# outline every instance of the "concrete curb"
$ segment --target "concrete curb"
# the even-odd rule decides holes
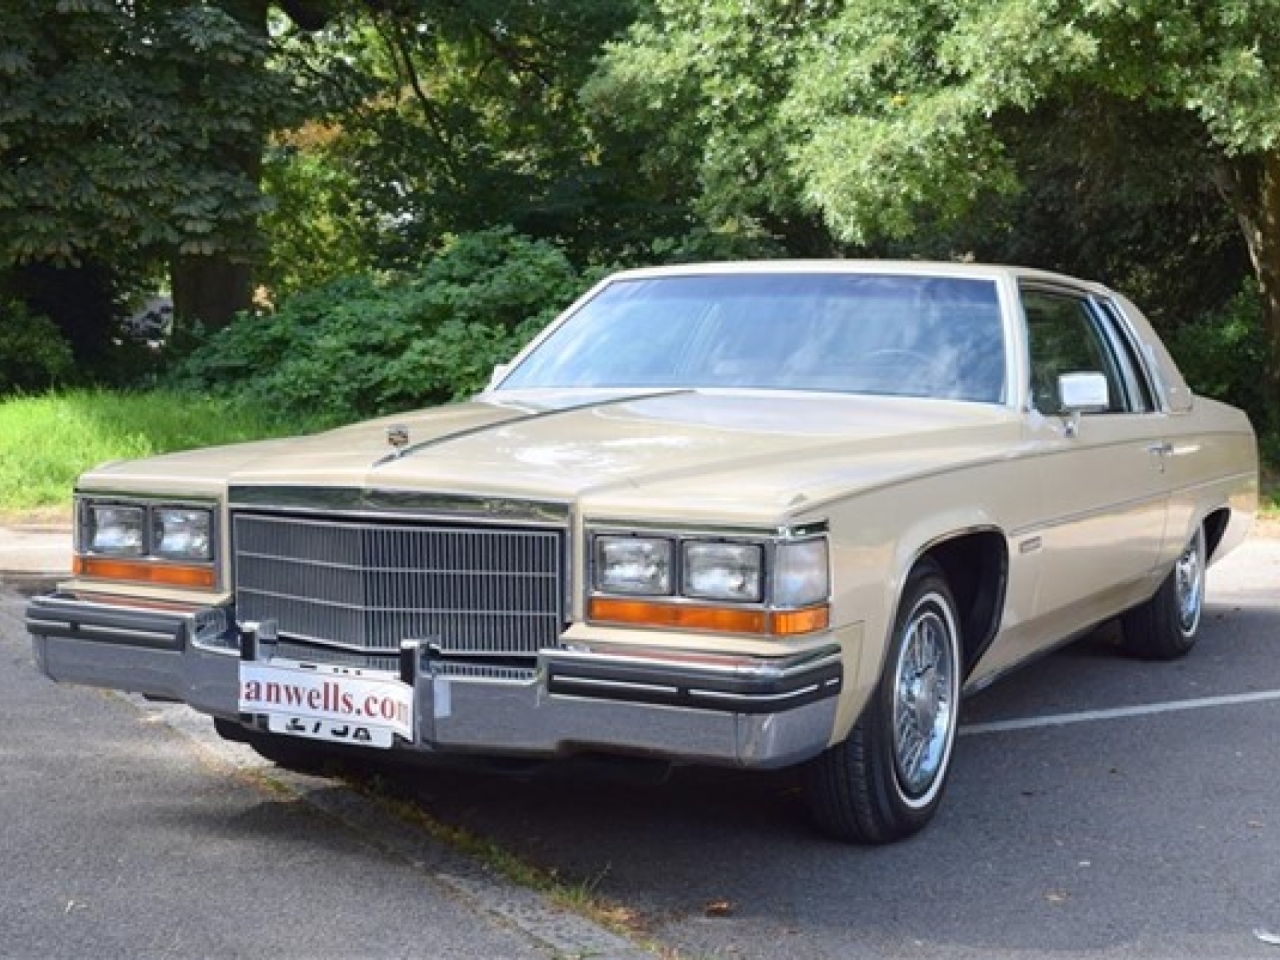
[[[0,577],[9,582],[26,585],[50,583],[69,575],[72,550],[71,528],[59,525],[0,525]]]

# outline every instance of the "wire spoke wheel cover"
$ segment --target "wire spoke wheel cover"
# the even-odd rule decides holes
[[[956,628],[949,605],[940,594],[929,593],[919,599],[903,626],[903,637],[892,676],[893,700],[892,712],[893,756],[896,777],[905,802],[912,806],[927,804],[932,799],[953,745],[957,715],[957,695]]]
[[[1193,635],[1197,630],[1203,607],[1205,586],[1204,539],[1202,529],[1192,539],[1175,565],[1175,593],[1177,605],[1179,627],[1184,635]]]

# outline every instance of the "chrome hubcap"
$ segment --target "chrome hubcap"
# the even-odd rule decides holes
[[[927,793],[936,780],[949,752],[956,709],[954,689],[956,665],[950,624],[933,606],[922,603],[909,623],[897,666],[894,689],[894,758],[900,783],[907,796],[919,797]]]
[[[1197,534],[1177,561],[1175,568],[1175,586],[1178,609],[1179,625],[1184,635],[1195,633],[1202,610],[1204,589],[1203,534]]]

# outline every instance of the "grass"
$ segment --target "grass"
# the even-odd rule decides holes
[[[281,418],[277,411],[249,408],[233,401],[164,391],[126,392],[99,390],[75,390],[38,395],[0,399],[0,516],[21,516],[52,520],[69,516],[70,497],[78,474],[104,461],[138,458],[184,449],[311,432],[325,425],[316,419]]]

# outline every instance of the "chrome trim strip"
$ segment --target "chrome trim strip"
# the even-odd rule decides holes
[[[586,517],[583,525],[594,535],[628,534],[638,532],[661,534],[665,533],[677,538],[689,539],[700,536],[704,537],[749,538],[761,540],[794,539],[808,538],[828,532],[830,523],[825,519],[806,522],[802,524],[770,526],[766,525],[712,525],[688,523],[677,523],[639,519],[622,519],[602,517]]]
[[[643,649],[652,652],[653,656],[638,656],[614,647],[609,650],[594,650],[568,649],[544,650],[543,654],[560,663],[574,662],[595,665],[616,665],[643,668],[665,668],[725,677],[748,678],[763,678],[784,680],[809,670],[825,667],[841,662],[842,652],[838,644],[826,644],[813,650],[774,658],[741,656],[733,657],[726,655],[726,659],[746,662],[709,663],[699,659],[687,659],[682,651],[648,647]],[[707,657],[707,653],[695,653],[696,657]]]
[[[246,509],[265,512],[323,514],[328,518],[337,513],[350,517],[385,519],[446,520],[464,519],[478,523],[547,525],[561,527],[568,526],[570,504],[566,502],[525,500],[389,488],[333,487],[235,484],[229,488],[228,499],[231,510]]]
[[[540,410],[523,416],[472,427],[405,447],[374,462],[374,468],[406,458],[428,449],[509,426],[555,417],[581,411],[622,404],[636,400],[695,392],[691,389],[679,389],[669,390],[655,389],[588,403]]]
[[[770,694],[758,693],[749,695],[751,702],[768,703],[782,703],[788,701],[806,698],[817,692],[835,685],[839,682],[833,679],[781,693]],[[721,691],[705,690],[691,687],[689,691],[692,696],[722,701],[731,704],[740,703],[746,695]]]
[[[1039,521],[1033,524],[1007,531],[1004,535],[1012,541],[1039,531],[1047,531],[1063,526],[1108,515],[1116,511],[1169,499],[1167,493],[1162,491],[1150,496],[1136,497],[1073,513]]]

